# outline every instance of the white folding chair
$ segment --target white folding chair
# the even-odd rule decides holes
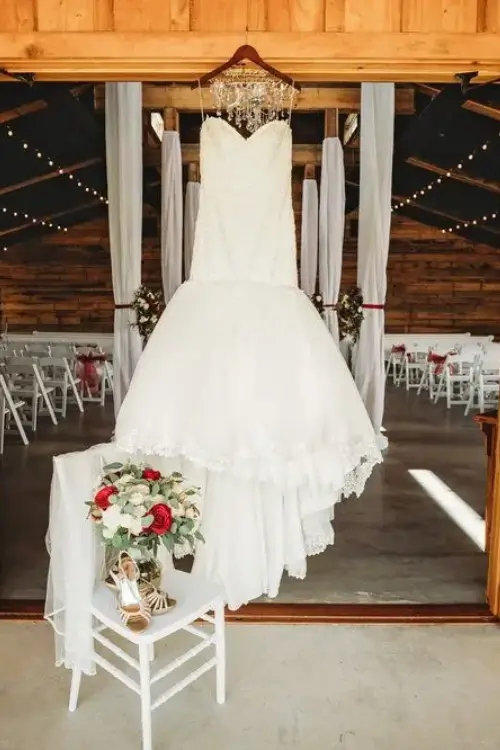
[[[476,346],[472,348],[467,347],[458,353],[448,353],[444,362],[439,366],[435,368],[435,375],[439,376],[434,401],[437,404],[442,395],[446,394],[447,409],[450,409],[452,405],[467,405],[470,400],[470,395],[473,389],[476,369],[483,356],[480,348]]]
[[[54,412],[60,412],[63,417],[67,416],[68,394],[72,394],[79,410],[83,414],[84,409],[78,388],[79,378],[75,378],[71,370],[69,362],[65,357],[51,356],[37,359],[37,366],[41,371],[45,388],[54,388]],[[57,408],[57,395],[59,392],[61,396],[61,406]]]
[[[10,426],[10,420],[13,419],[24,446],[28,446],[29,442],[25,432],[20,413],[25,406],[25,402],[19,399],[14,399],[10,391],[4,376],[0,372],[0,455],[4,453],[5,432]]]
[[[26,357],[17,357],[7,360],[6,365],[7,375],[9,379],[8,385],[13,395],[26,401],[31,400],[31,427],[34,432],[37,428],[39,415],[43,413],[44,405],[55,427],[58,423],[51,397],[54,391],[54,386],[45,386],[42,374],[37,364],[37,360]]]

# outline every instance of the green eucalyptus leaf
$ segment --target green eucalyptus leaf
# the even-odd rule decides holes
[[[154,520],[154,516],[150,515],[149,515],[142,517],[141,522],[142,528],[148,528],[152,524]]]

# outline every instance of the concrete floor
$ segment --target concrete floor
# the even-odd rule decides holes
[[[500,672],[500,630],[495,625],[427,626],[299,626],[237,625],[227,627],[228,695],[224,707],[214,703],[214,674],[206,675],[153,714],[154,750],[234,750],[293,748],[304,750],[446,750],[498,750],[500,737],[498,714],[498,676]],[[0,623],[0,749],[5,750],[87,750],[113,747],[122,750],[140,750],[139,698],[101,670],[94,678],[83,678],[78,711],[70,715],[67,710],[69,673],[54,668],[52,635],[47,624]],[[158,650],[158,658],[172,659],[187,642],[182,634],[171,639]]]
[[[485,489],[485,454],[482,436],[472,417],[464,418],[462,408],[447,411],[443,405],[432,406],[425,397],[388,387],[385,425],[390,444],[384,464],[375,471],[361,500],[349,500],[338,506],[335,523],[336,545],[322,555],[311,559],[306,581],[284,580],[278,602],[371,602],[460,603],[485,602],[486,558],[467,537],[426,494],[408,473],[408,469],[428,469],[434,472],[479,513],[483,513]],[[90,404],[83,416],[73,413],[55,429],[43,421],[38,436],[26,450],[8,438],[7,448],[0,462],[1,495],[0,500],[0,598],[43,599],[47,567],[44,537],[47,524],[52,454],[82,449],[110,438],[113,420],[112,409]]]

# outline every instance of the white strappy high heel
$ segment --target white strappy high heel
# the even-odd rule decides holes
[[[139,584],[139,590],[143,600],[149,605],[152,616],[156,616],[165,614],[178,604],[176,600],[170,597],[163,591],[147,581],[141,580]]]
[[[121,617],[123,624],[131,630],[135,632],[143,632],[148,626],[151,620],[151,608],[149,604],[141,595],[139,588],[139,571],[137,565],[127,553],[121,552],[117,566],[119,572],[110,571],[110,574],[116,586]]]

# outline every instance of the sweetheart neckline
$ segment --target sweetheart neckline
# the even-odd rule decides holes
[[[248,137],[243,136],[236,128],[227,121],[217,116],[209,115],[204,120],[201,127],[202,131],[207,122],[212,121],[216,121],[221,122],[241,140],[246,143],[249,143],[257,135],[270,126],[278,124],[280,125],[284,125],[289,132],[291,129],[289,123],[284,120],[277,119],[269,121],[260,127]]]

